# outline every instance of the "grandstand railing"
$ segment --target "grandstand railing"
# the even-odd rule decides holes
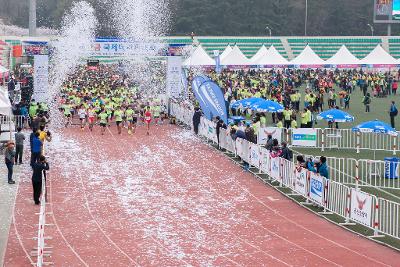
[[[304,204],[313,203],[323,208],[325,212],[329,212],[337,215],[343,218],[344,224],[357,223],[361,224],[373,230],[373,237],[377,237],[383,234],[391,236],[400,240],[400,227],[399,223],[400,209],[400,204],[386,200],[364,192],[359,188],[353,188],[340,182],[328,179],[298,166],[294,162],[278,157],[274,157],[264,148],[240,138],[233,141],[228,131],[221,131],[219,137],[219,146],[233,154],[256,169],[260,173],[267,174],[270,179],[279,183],[280,186],[284,186],[290,188],[296,194],[301,196],[307,200]],[[216,144],[215,124],[203,118],[200,125],[199,134]],[[170,113],[183,123],[189,122],[190,126],[192,122],[187,120],[184,109],[173,107],[170,111],[183,111],[183,113]],[[356,160],[350,159],[347,163],[340,159],[335,162],[327,162],[336,165],[338,169],[348,169],[347,165],[351,165],[355,164]],[[357,176],[358,168],[358,162],[354,170]],[[172,103],[173,106],[178,104]],[[210,135],[214,132],[214,136]],[[349,179],[347,177],[342,180]]]

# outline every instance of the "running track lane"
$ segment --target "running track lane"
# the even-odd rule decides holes
[[[158,128],[153,127],[151,136],[146,136],[142,126],[134,136],[127,135],[117,136],[115,126],[102,137],[97,127],[93,133],[76,129],[66,129],[62,135],[57,137],[48,149],[52,170],[50,174],[51,188],[49,195],[51,202],[48,209],[53,211],[53,215],[48,215],[48,223],[56,224],[45,229],[54,238],[47,243],[54,247],[52,257],[46,260],[55,262],[55,266],[196,266],[204,265],[223,266],[399,266],[400,256],[397,252],[355,235],[329,223],[300,207],[237,166],[222,154],[202,143],[188,132],[174,126],[163,126]],[[30,260],[24,251],[30,251],[35,244],[31,238],[36,235],[37,209],[31,199],[30,169],[24,166],[14,212],[15,220],[11,228],[4,266],[28,266]]]

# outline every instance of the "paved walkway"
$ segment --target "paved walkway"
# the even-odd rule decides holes
[[[13,185],[8,185],[7,173],[7,169],[4,163],[0,163],[0,215],[1,213],[0,220],[0,266],[3,266],[4,257],[12,218],[12,214],[15,201],[15,197],[17,190],[19,182],[19,166],[14,166],[14,179],[17,183]],[[0,155],[1,159],[5,156]]]

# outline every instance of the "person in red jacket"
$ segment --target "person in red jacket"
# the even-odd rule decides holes
[[[392,92],[395,96],[398,88],[398,81],[395,80],[392,85]]]

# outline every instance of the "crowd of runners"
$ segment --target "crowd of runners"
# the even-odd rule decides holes
[[[88,69],[84,66],[81,67],[64,82],[60,99],[60,111],[63,112],[65,119],[65,127],[67,127],[79,119],[79,123],[82,130],[86,128],[92,131],[96,124],[101,128],[101,135],[105,134],[107,127],[115,125],[118,135],[122,133],[123,129],[127,129],[128,134],[134,134],[138,125],[142,124],[146,126],[146,130],[148,135],[150,134],[150,125],[157,125],[162,124],[166,115],[166,107],[164,101],[156,96],[146,97],[141,93],[137,85],[131,81],[126,75],[121,74],[116,65],[101,65],[95,70]]]

